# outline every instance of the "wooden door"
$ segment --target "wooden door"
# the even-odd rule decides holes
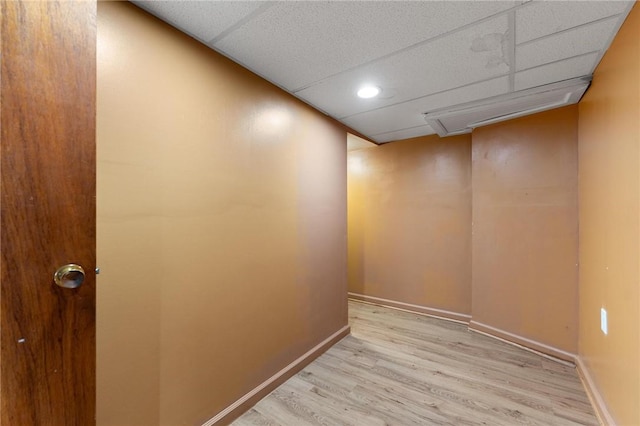
[[[96,2],[44,1],[40,2],[1,0],[0,73],[0,222],[1,281],[0,302],[0,421],[1,426],[58,425],[95,425],[95,154]],[[61,288],[53,283],[53,273],[61,266],[70,263],[80,264],[87,271],[84,283],[77,289]]]

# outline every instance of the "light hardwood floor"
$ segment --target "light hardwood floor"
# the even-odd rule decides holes
[[[463,325],[391,309],[350,301],[349,314],[352,333],[261,401],[232,424],[236,426],[255,425],[351,425],[362,426],[395,425],[598,425],[597,421],[575,369],[488,337],[470,331]]]

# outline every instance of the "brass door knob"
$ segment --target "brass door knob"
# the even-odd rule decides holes
[[[59,286],[65,288],[71,288],[71,289],[79,287],[83,282],[85,277],[85,273],[83,268],[79,265],[75,264],[68,264],[60,267],[54,274],[54,282]]]

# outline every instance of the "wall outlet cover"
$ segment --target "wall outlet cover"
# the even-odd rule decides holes
[[[608,324],[607,313],[606,309],[602,308],[601,309],[601,328],[602,332],[606,335],[608,334]]]

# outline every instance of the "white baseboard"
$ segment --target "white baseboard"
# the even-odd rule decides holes
[[[391,308],[425,315],[437,318],[456,322],[464,324],[468,324],[471,318],[470,315],[458,313],[441,309],[433,308],[386,299],[349,292],[348,297],[353,300]]]
[[[606,405],[602,396],[598,390],[592,377],[587,367],[581,357],[577,355],[576,360],[576,366],[578,374],[582,382],[592,406],[601,425],[606,426],[616,426],[616,424]]]
[[[519,347],[542,356],[551,360],[557,361],[570,366],[574,366],[576,355],[558,348],[503,330],[472,320],[469,322],[469,330],[474,331]]]
[[[219,424],[226,424],[240,415],[245,411],[244,405],[248,403],[254,404],[267,395],[289,378],[301,370],[308,364],[323,353],[337,342],[350,333],[350,328],[348,325],[343,327],[282,369],[268,379],[233,403],[203,424],[202,426],[213,426]]]

